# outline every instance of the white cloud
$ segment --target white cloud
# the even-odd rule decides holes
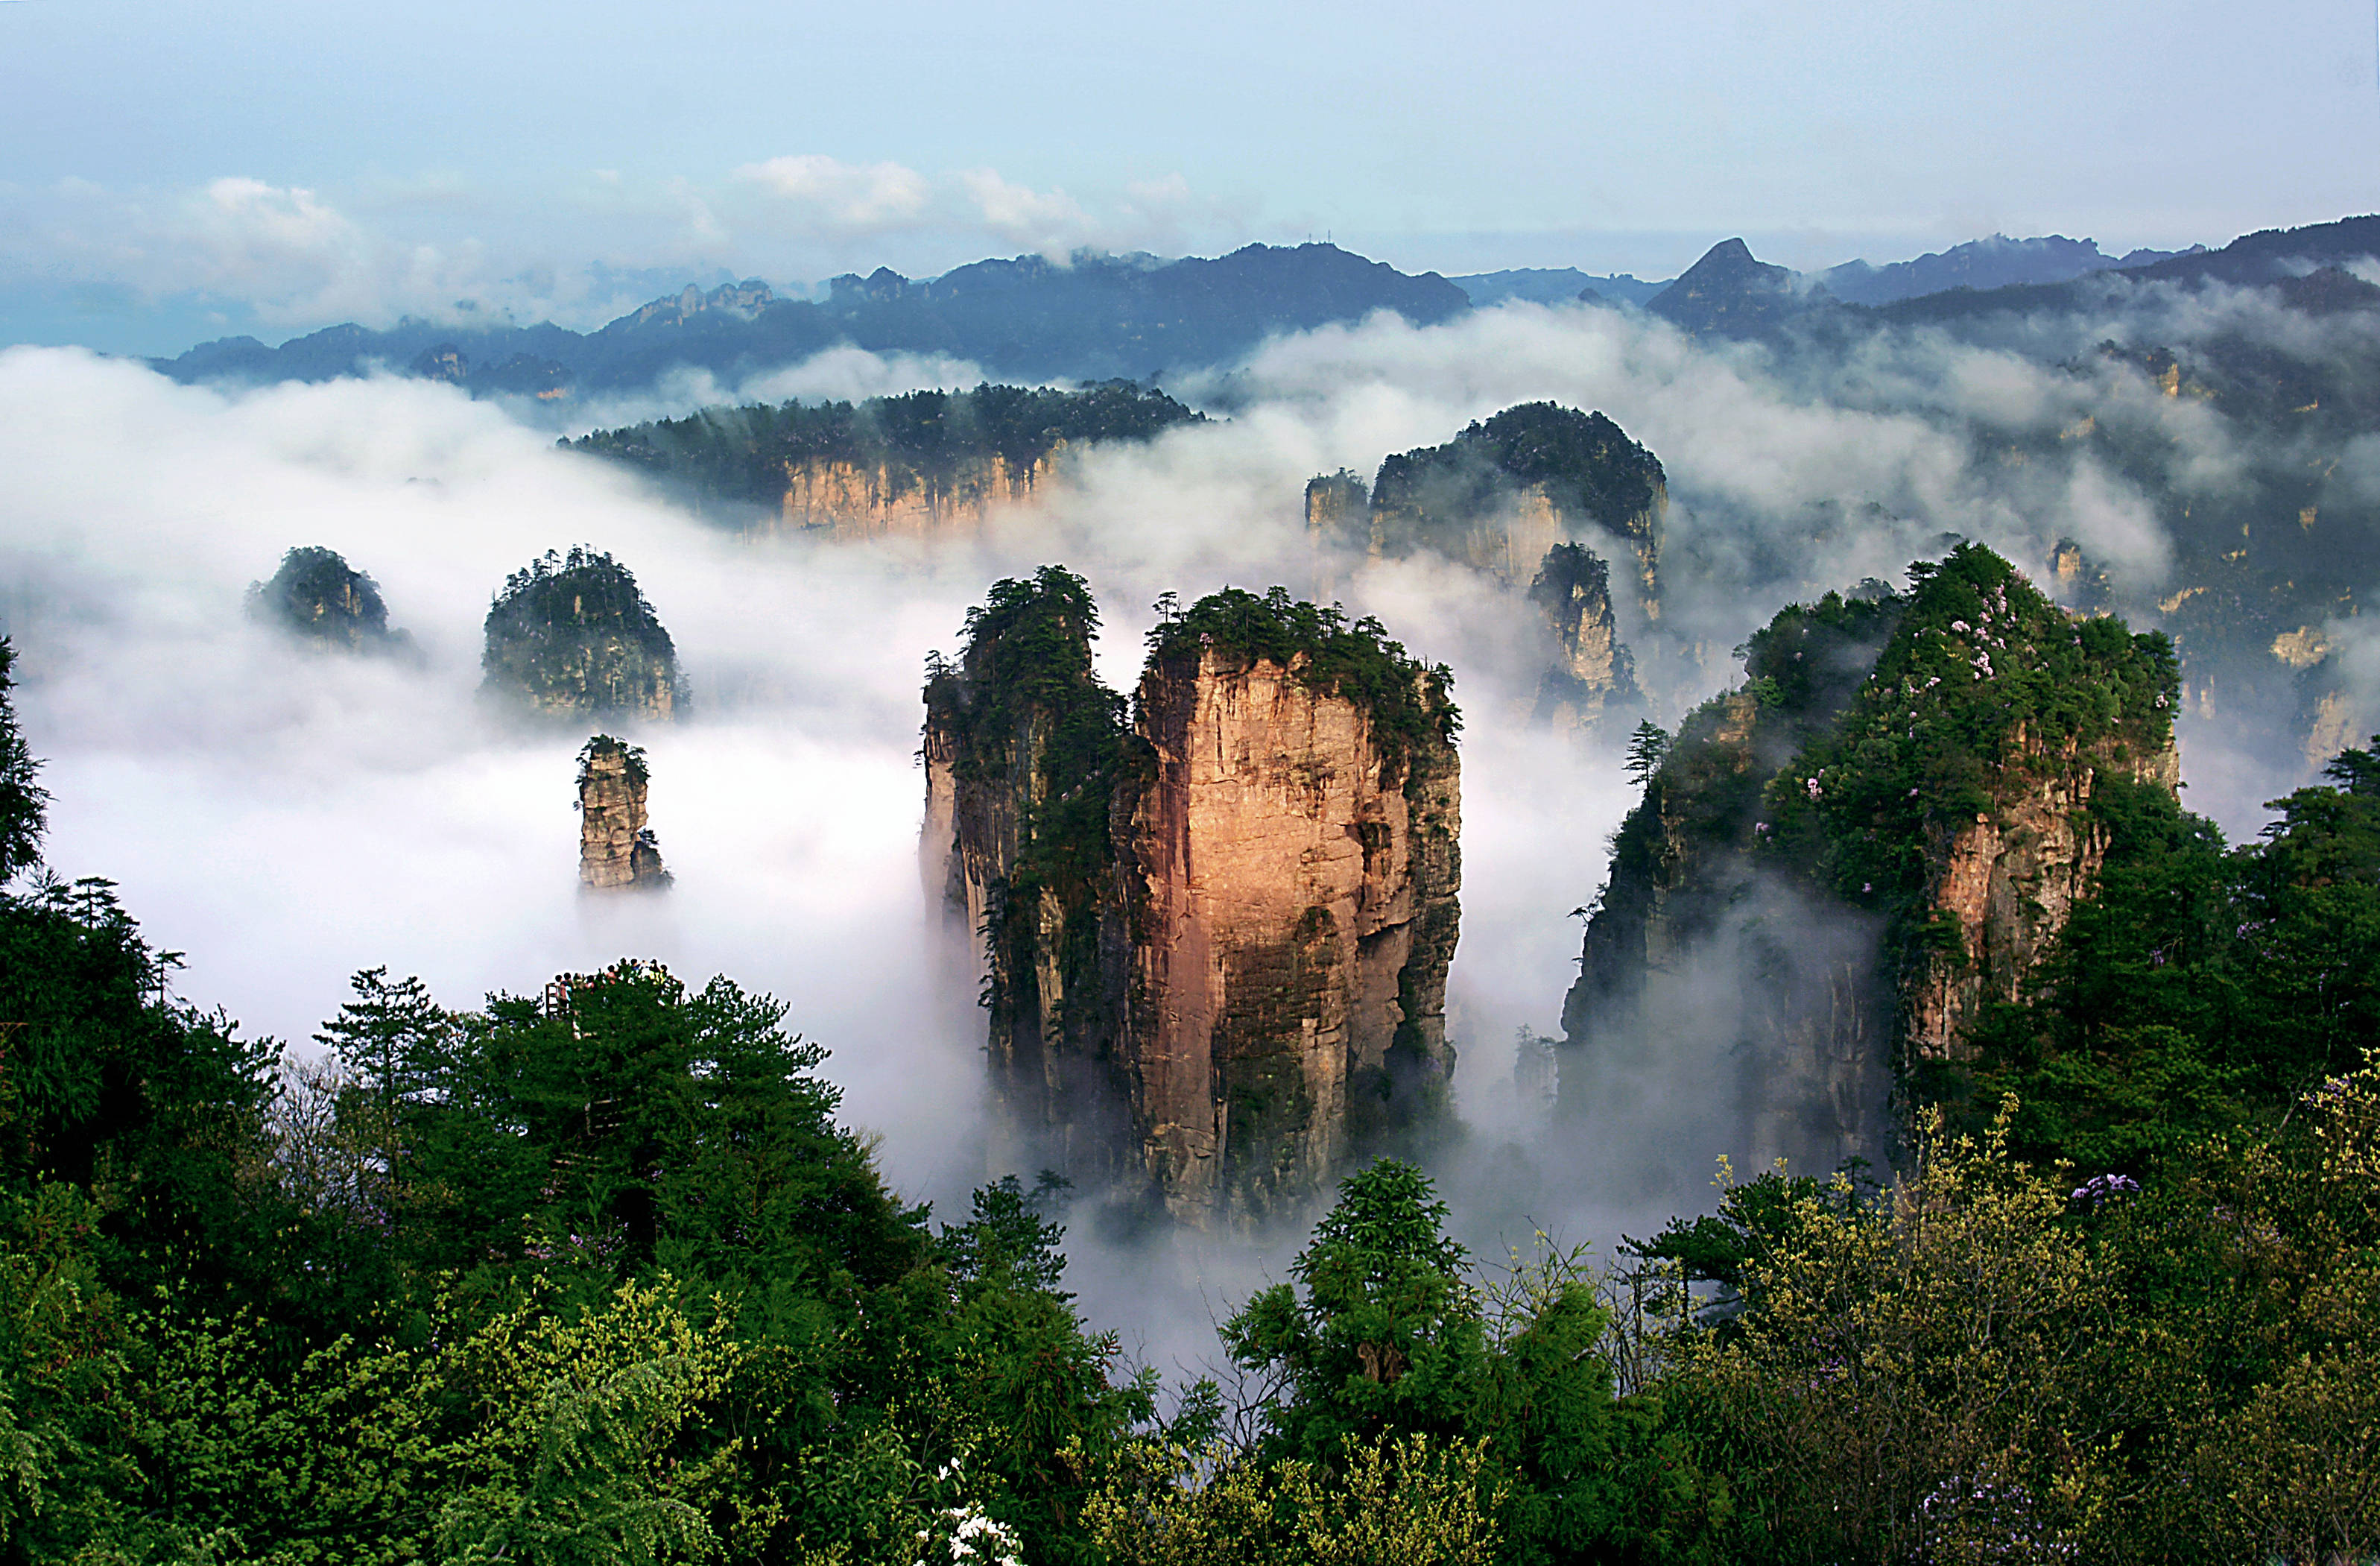
[[[1062,190],[1039,191],[1007,180],[990,168],[965,171],[957,177],[985,227],[1010,241],[1061,254],[1087,241],[1096,226],[1086,209]]]
[[[736,178],[759,185],[776,197],[809,209],[828,227],[846,233],[867,233],[912,225],[927,216],[934,194],[927,177],[897,163],[847,164],[820,153],[779,156],[736,169]]]

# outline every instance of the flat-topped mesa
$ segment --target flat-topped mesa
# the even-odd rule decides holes
[[[385,604],[371,577],[355,569],[336,552],[321,546],[300,546],[286,551],[274,575],[267,581],[250,584],[247,599],[249,612],[259,619],[323,645],[353,652],[387,648],[408,641],[405,633],[389,629]]]
[[[1964,544],[1940,564],[1912,567],[1911,589],[1790,607],[1746,645],[1747,684],[1691,715],[1666,752],[1650,755],[1645,797],[1615,838],[1610,878],[1586,932],[1580,975],[1565,1003],[1565,1109],[1592,1110],[1601,1046],[1628,1035],[1666,983],[1743,995],[1724,1046],[1742,1070],[1730,1092],[1754,1157],[1783,1153],[1823,1168],[1849,1155],[1880,1161],[1902,1145],[1907,1112],[1975,1060],[1977,1030],[1992,1002],[2019,1000],[2097,877],[2143,789],[2171,800],[2180,777],[2171,728],[2178,677],[2170,643],[2158,632],[2132,636],[2118,619],[2070,616],[1987,549]]]
[[[1294,1210],[1359,1149],[1441,1111],[1451,1058],[1443,1031],[1444,984],[1459,925],[1459,781],[1446,672],[1417,666],[1377,627],[1288,597],[1226,591],[1168,617],[1152,634],[1132,729],[1089,668],[1096,614],[1079,579],[1050,567],[1027,582],[1002,582],[970,620],[966,653],[932,666],[927,693],[928,812],[922,845],[929,898],[984,936],[983,996],[990,1012],[990,1076],[1014,1129],[1077,1181],[1099,1181],[1197,1225]]]
[[[1642,710],[1643,699],[1635,680],[1633,656],[1618,638],[1605,561],[1575,544],[1560,544],[1549,549],[1529,589],[1529,598],[1544,617],[1555,644],[1555,657],[1541,678],[1536,718],[1560,728],[1589,733],[1601,732],[1608,718],[1631,718]]]
[[[1189,1221],[1295,1212],[1360,1145],[1441,1113],[1453,1057],[1443,1034],[1445,984],[1458,933],[1460,787],[1446,672],[1416,665],[1370,620],[1350,626],[1333,610],[1227,589],[1160,626],[1135,700],[1135,730],[1150,754],[1117,799],[1118,848],[1131,902],[1134,973],[1123,1046],[1148,1175],[1172,1213]]]
[[[1648,619],[1658,616],[1658,559],[1668,503],[1665,474],[1658,459],[1607,417],[1542,402],[1519,405],[1469,426],[1451,442],[1387,458],[1370,490],[1370,554],[1398,556],[1426,548],[1493,573],[1517,586],[1529,581],[1550,548],[1599,529],[1630,546],[1635,558],[1639,602]]]
[[[673,718],[682,702],[674,643],[626,568],[606,554],[575,546],[565,557],[552,552],[509,576],[486,617],[482,692],[540,716]]]
[[[668,886],[672,878],[663,866],[653,832],[647,826],[649,776],[644,752],[615,738],[596,734],[580,752],[577,788],[581,826],[580,882],[584,887],[656,889]]]
[[[1201,416],[1158,390],[1113,381],[1072,391],[987,385],[964,392],[924,391],[863,401],[711,409],[681,418],[589,434],[574,447],[638,467],[760,527],[844,539],[971,537],[1003,508],[1027,504],[1057,474],[1069,451],[1103,441],[1147,442],[1174,425],[1202,422]]]

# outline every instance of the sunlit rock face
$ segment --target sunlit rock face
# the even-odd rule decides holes
[[[1587,1115],[1618,1084],[1611,1065],[1625,1049],[1658,1051],[1661,1027],[1691,1033],[1732,1075],[1713,1088],[1731,1100],[1737,1153],[1825,1168],[1853,1156],[1880,1163],[1897,1155],[1927,1073],[1972,1062],[1976,1027],[1992,1002],[2019,1000],[2079,905],[2093,895],[2120,825],[2122,789],[2175,790],[2180,777],[2171,726],[2179,683],[2169,642],[2059,609],[1989,551],[1965,546],[1939,565],[1917,568],[1912,591],[1791,606],[1746,645],[1746,684],[1692,713],[1646,777],[1645,797],[1615,838],[1611,874],[1586,929],[1579,976],[1564,1002],[1563,1109]]]
[[[375,650],[403,640],[405,633],[390,631],[383,598],[370,577],[353,569],[336,551],[307,545],[286,551],[274,575],[267,581],[252,584],[247,596],[249,612],[262,621],[323,645],[351,651]]]
[[[640,471],[722,522],[760,532],[784,530],[842,540],[968,538],[1003,508],[1029,505],[1059,482],[1083,450],[1102,443],[1144,443],[1204,418],[1160,391],[1126,382],[1106,382],[1071,390],[987,384],[964,392],[922,391],[863,401],[710,409],[681,418],[590,433],[572,447]]]
[[[552,552],[509,577],[486,617],[482,692],[495,701],[528,714],[553,718],[625,716],[664,721],[675,716],[681,699],[674,642],[626,568],[605,554],[575,547],[565,557]]]
[[[1900,1034],[1906,1048],[1918,1060],[1956,1061],[1969,1057],[1972,1033],[1990,1002],[2014,1002],[2079,904],[2092,896],[2111,844],[2110,830],[2090,812],[2094,791],[2111,778],[2177,791],[2180,763],[2168,735],[2162,748],[2120,737],[2090,745],[2042,744],[2019,729],[1985,810],[1957,828],[1929,858],[1928,920],[1955,937],[1921,953],[1906,971],[1900,987]]]
[[[1560,728],[1594,734],[1605,729],[1607,717],[1634,719],[1643,708],[1632,655],[1619,640],[1604,561],[1577,544],[1560,544],[1550,547],[1530,586],[1529,598],[1542,615],[1554,642],[1555,657],[1540,680],[1536,719]]]
[[[1292,1210],[1324,1185],[1367,1129],[1366,1117],[1402,1110],[1441,1093],[1451,1062],[1444,1034],[1444,986],[1459,928],[1459,770],[1451,745],[1440,737],[1400,752],[1383,742],[1367,707],[1348,696],[1317,691],[1296,654],[1286,664],[1207,644],[1154,662],[1139,687],[1137,732],[1153,762],[1118,802],[1120,860],[1133,913],[1134,981],[1123,1045],[1146,1167],[1171,1210],[1190,1221]]]
[[[890,462],[861,463],[845,460],[808,460],[787,463],[779,521],[785,531],[824,534],[844,541],[892,538],[917,540],[976,536],[1000,508],[1027,505],[1050,479],[1064,448],[1062,441],[1037,460],[1014,466],[997,451],[957,463],[947,471],[921,475]]]
[[[648,826],[649,774],[643,752],[611,736],[598,735],[581,751],[577,804],[581,815],[580,883],[589,889],[659,888],[670,883],[652,831]]]
[[[1097,618],[1079,580],[1052,568],[1027,583],[1002,582],[972,618],[966,653],[930,670],[923,751],[929,777],[923,861],[928,893],[954,932],[980,932],[991,1079],[1014,1136],[1085,1180],[1199,1226],[1293,1211],[1321,1192],[1348,1156],[1442,1114],[1451,1060],[1443,1028],[1444,986],[1459,925],[1459,777],[1444,671],[1421,668],[1377,633],[1281,594],[1218,593],[1160,625],[1126,728],[1122,703],[1091,677],[1088,642]]]

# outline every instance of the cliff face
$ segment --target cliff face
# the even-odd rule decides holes
[[[1027,502],[1063,469],[1067,454],[1103,442],[1142,443],[1204,418],[1159,390],[1111,381],[1068,390],[987,384],[965,392],[923,391],[858,402],[789,403],[706,410],[677,419],[589,434],[573,443],[573,448],[632,466],[684,492],[701,508],[742,525],[825,532],[836,537],[927,536],[972,532],[1000,507]]]
[[[607,555],[575,547],[566,557],[551,553],[509,577],[486,617],[482,691],[543,717],[629,716],[665,721],[674,716],[681,698],[673,642],[627,569]]]
[[[389,630],[386,608],[377,586],[368,575],[353,569],[340,555],[327,548],[310,546],[288,549],[272,580],[251,585],[247,595],[249,612],[261,619],[325,645],[356,652],[385,647],[405,640],[405,633]]]
[[[997,451],[960,464],[948,473],[919,476],[888,461],[865,464],[845,460],[811,459],[787,462],[779,520],[783,530],[820,532],[842,541],[883,538],[921,539],[976,535],[997,508],[1030,503],[1037,488],[1049,481],[1064,448],[1062,441],[1037,461],[1014,467]]]
[[[1584,413],[1549,403],[1519,404],[1471,426],[1448,444],[1386,458],[1371,488],[1368,553],[1396,557],[1425,548],[1499,576],[1516,586],[1526,583],[1551,548],[1598,529],[1625,543],[1633,556],[1641,605],[1649,618],[1658,616],[1658,561],[1667,507],[1666,477],[1658,459],[1601,413]]]
[[[2019,999],[2079,904],[2091,898],[2120,818],[2094,809],[2113,780],[2172,790],[2180,780],[2169,725],[2177,686],[2170,645],[2155,633],[2134,638],[2117,620],[2070,618],[1989,552],[1966,545],[1940,565],[1915,568],[1910,593],[1790,608],[1747,646],[1747,685],[1693,714],[1646,777],[1645,798],[1616,838],[1611,876],[1586,933],[1580,976],[1566,999],[1566,1108],[1591,1112],[1597,1050],[1644,1026],[1650,997],[1686,988],[1741,997],[1718,1022],[1741,1074],[1730,1085],[1739,1132],[1758,1158],[1783,1153],[1825,1166],[1852,1155],[1876,1159],[1899,1144],[1891,1105],[1912,1108],[1926,1072],[1973,1059],[1974,1029],[1990,1001]]]
[[[1310,658],[1252,658],[1208,643],[1152,665],[1139,689],[1137,731],[1153,752],[1154,767],[1117,808],[1123,878],[1134,902],[1134,982],[1123,1045],[1147,1169],[1170,1209],[1184,1218],[1283,1211],[1323,1188],[1369,1113],[1441,1083],[1451,1064],[1443,1026],[1445,984],[1459,923],[1459,773],[1442,739],[1402,757],[1386,752],[1365,706],[1307,682]]]
[[[1125,965],[1109,830],[1113,780],[1125,743],[1122,701],[1094,678],[1089,652],[1098,615],[1085,583],[1059,568],[1046,568],[1028,581],[1002,581],[968,620],[968,643],[960,659],[929,667],[922,748],[929,787],[920,857],[928,896],[954,942],[967,950],[989,1018],[988,1069],[1015,1148],[999,1147],[995,1156],[1025,1168],[1028,1157],[1066,1169],[1086,1181],[1107,1181],[1130,1164],[1125,1087],[1114,1058]]]
[[[642,751],[609,736],[598,735],[581,752],[577,804],[581,814],[580,882],[589,888],[657,888],[670,884],[652,831],[647,826],[649,777]]]
[[[1079,580],[1051,567],[1029,582],[1002,582],[970,621],[966,654],[933,667],[927,691],[927,811],[921,847],[927,891],[953,931],[980,933],[990,1074],[1022,1157],[1031,1156],[1196,1223],[1277,1212],[1319,1191],[1351,1151],[1437,1111],[1451,1060],[1443,1032],[1444,985],[1457,931],[1459,781],[1443,672],[1419,668],[1372,628],[1275,594],[1219,593],[1160,625],[1127,731],[1119,701],[1091,677],[1088,644],[1097,616]]]
[[[1559,544],[1549,548],[1530,586],[1529,598],[1543,616],[1555,643],[1555,657],[1540,680],[1536,720],[1568,729],[1595,733],[1603,727],[1607,712],[1633,714],[1642,704],[1631,654],[1619,641],[1604,561],[1577,544]]]
[[[1923,908],[1928,924],[1956,940],[1939,940],[1914,952],[1900,990],[1900,1033],[1905,1048],[1916,1060],[1954,1061],[1969,1057],[1968,1042],[1988,1002],[2014,1002],[2078,904],[2091,897],[2112,841],[2109,827],[2091,814],[2092,794],[2102,778],[2112,777],[2179,789],[2179,758],[2168,739],[2163,749],[2135,748],[2120,740],[2047,746],[2019,731],[1991,808],[1948,833],[1948,841],[1929,856],[1932,883]]]

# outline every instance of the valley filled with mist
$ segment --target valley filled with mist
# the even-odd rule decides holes
[[[2380,575],[2380,218],[2115,255],[2059,238],[1790,274],[1730,240],[1670,281],[1558,268],[1411,275],[1332,246],[986,262],[924,280],[852,273],[801,299],[756,282],[686,288],[595,330],[407,320],[134,360],[65,346],[0,348],[0,628],[7,646],[6,1058],[10,1217],[5,1559],[911,1560],[914,1535],[954,1560],[2350,1560],[2374,1548],[2380,1094],[2380,642],[2360,612]]]

